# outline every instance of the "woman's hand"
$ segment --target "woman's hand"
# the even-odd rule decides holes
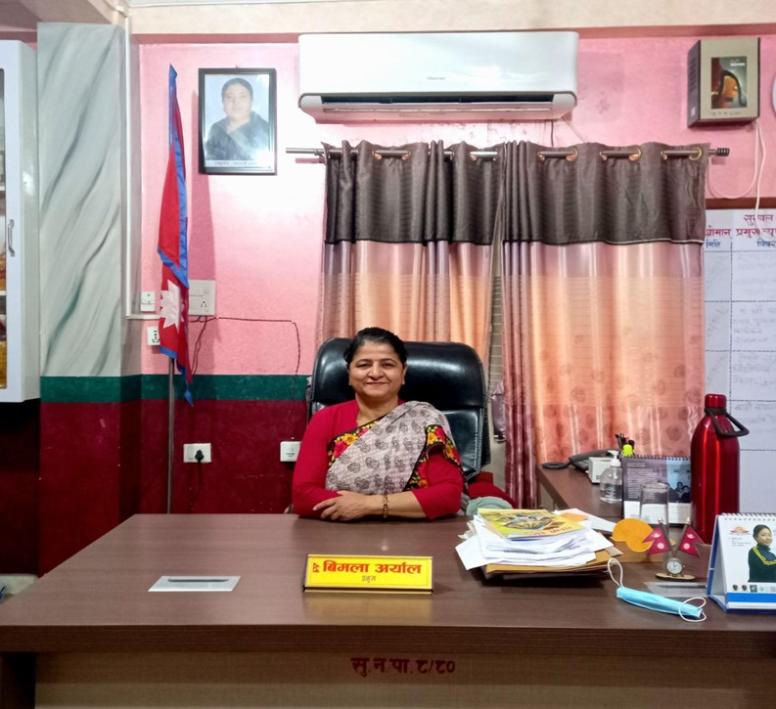
[[[369,515],[380,513],[375,503],[379,496],[366,495],[351,491],[338,491],[338,496],[323,501],[313,506],[313,511],[319,511],[321,519],[333,521],[353,521]]]

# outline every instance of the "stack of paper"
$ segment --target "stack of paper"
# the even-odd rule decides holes
[[[485,574],[562,574],[598,571],[605,569],[609,556],[607,549],[613,546],[603,535],[582,523],[582,514],[550,513],[544,510],[514,510],[495,509],[481,511],[469,522],[469,535],[456,549],[466,569],[482,567]]]

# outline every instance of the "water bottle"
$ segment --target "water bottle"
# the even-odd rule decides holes
[[[618,457],[614,457],[608,466],[601,475],[599,486],[600,490],[600,498],[602,502],[611,503],[621,503],[623,498],[623,483],[621,463]]]
[[[706,394],[704,404],[705,415],[696,427],[691,444],[691,461],[693,526],[705,543],[711,542],[716,516],[721,513],[735,513],[739,511],[739,447],[738,438],[750,432],[726,411],[726,396],[719,394]]]

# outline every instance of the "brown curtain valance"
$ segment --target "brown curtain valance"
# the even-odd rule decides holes
[[[362,140],[356,147],[344,141],[341,146],[342,154],[335,157],[328,154],[332,146],[324,145],[327,159],[326,192],[326,243],[369,241],[393,243],[427,243],[434,242],[492,244],[499,195],[500,167],[498,160],[480,159],[470,154],[478,149],[461,142],[446,149],[454,154],[453,160],[445,160],[445,147],[441,141],[411,144],[388,149],[406,151],[404,157],[382,157],[376,151],[386,149]]]
[[[526,142],[510,142],[498,147],[504,174],[500,228],[504,241],[538,241],[557,245],[596,242],[619,244],[662,241],[703,243],[705,227],[705,205],[704,186],[708,157],[708,146],[674,146],[652,143],[632,147],[631,158],[607,158],[600,153],[611,148],[598,143],[587,143],[575,146],[575,155],[569,158],[542,159],[540,152],[553,149]],[[675,148],[695,149],[699,157],[667,158],[662,151]]]

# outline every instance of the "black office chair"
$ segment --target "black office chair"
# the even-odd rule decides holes
[[[482,365],[476,352],[467,345],[459,343],[425,342],[405,342],[408,356],[406,382],[400,393],[402,400],[418,400],[430,403],[446,415],[458,450],[461,456],[464,475],[469,482],[490,460],[485,378]],[[327,406],[353,399],[353,391],[348,384],[347,368],[343,355],[350,340],[345,338],[334,338],[326,341],[319,348],[314,363],[308,401],[308,416]]]

